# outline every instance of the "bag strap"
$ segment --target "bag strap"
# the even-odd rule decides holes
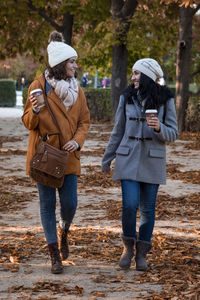
[[[64,142],[65,139],[63,135],[59,125],[51,108],[48,101],[46,94],[44,94],[44,101],[47,107],[54,122],[58,130],[60,135],[59,134],[59,139],[60,149],[61,147],[61,143],[60,136],[61,136]]]

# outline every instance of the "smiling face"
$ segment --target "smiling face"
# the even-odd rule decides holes
[[[76,62],[77,58],[78,57],[72,57],[69,59],[68,60],[66,64],[66,75],[69,79],[70,78],[75,76],[75,72],[78,67]]]
[[[132,75],[131,80],[133,81],[135,89],[138,89],[139,88],[139,84],[141,75],[141,72],[134,69],[132,69]]]

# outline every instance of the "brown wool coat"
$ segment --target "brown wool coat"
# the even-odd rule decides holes
[[[78,98],[74,105],[67,110],[55,93],[53,89],[48,92],[47,96],[49,104],[58,122],[65,140],[62,142],[62,146],[69,141],[73,139],[78,143],[81,149],[86,138],[90,124],[90,114],[87,105],[85,96],[82,89],[79,86]],[[34,89],[41,88],[45,93],[45,79],[43,74],[35,78],[35,79],[30,86],[28,92],[28,96],[22,119],[25,127],[30,131],[26,166],[26,174],[29,174],[30,167],[29,167],[31,158],[34,154],[39,143],[39,134],[38,127],[43,138],[48,134],[49,136],[47,142],[53,146],[59,148],[59,139],[58,130],[54,123],[46,106],[40,107],[40,111],[37,115],[33,112],[31,103],[29,99],[30,92]],[[80,175],[81,168],[80,163],[80,151],[76,151],[69,154],[68,162],[65,174],[73,174]]]

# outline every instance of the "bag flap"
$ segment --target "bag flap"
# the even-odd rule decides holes
[[[38,170],[50,175],[60,178],[64,175],[66,169],[68,157],[68,153],[58,149],[46,143],[42,142],[37,149],[35,154],[32,158],[30,162],[30,167],[34,169]]]
[[[48,159],[48,161],[44,161],[42,160],[42,156],[36,155],[38,156],[35,156],[31,159],[30,166],[31,169],[35,169],[50,175],[56,177],[56,178],[60,178],[65,175],[66,164],[64,164],[58,161],[54,160],[53,161]]]

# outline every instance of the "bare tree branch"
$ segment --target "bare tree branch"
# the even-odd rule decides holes
[[[45,20],[53,27],[58,31],[61,32],[63,31],[63,26],[58,25],[56,22],[47,15],[46,14],[44,10],[40,8],[35,7],[32,2],[32,0],[28,0],[28,5],[31,10],[38,12],[39,15]]]

